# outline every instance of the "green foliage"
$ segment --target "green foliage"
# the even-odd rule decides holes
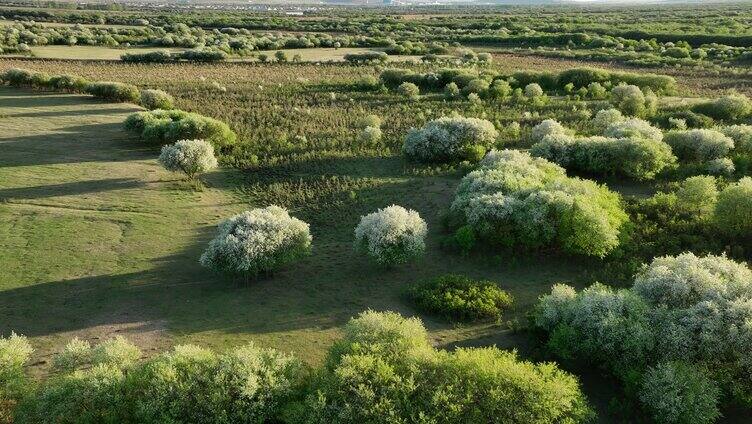
[[[664,141],[670,145],[674,153],[678,158],[683,160],[703,162],[724,157],[734,148],[734,141],[722,133],[718,131],[706,129],[696,129],[698,130],[678,131],[672,131],[665,134]]]
[[[752,104],[748,98],[741,94],[730,94],[720,98],[696,105],[693,109],[693,111],[709,116],[714,119],[726,121],[736,121],[749,116],[752,111]]]
[[[514,353],[501,351],[495,348],[473,349],[459,349],[452,353],[435,350],[428,344],[425,331],[419,320],[405,319],[394,313],[366,312],[346,325],[345,339],[333,347],[328,368],[315,382],[294,422],[308,423],[415,422],[417,416],[423,422],[447,423],[464,422],[552,423],[579,423],[588,421],[593,416],[580,390],[576,378],[548,363],[538,365],[519,360]]]
[[[498,319],[504,309],[512,305],[512,296],[500,289],[493,281],[476,281],[464,276],[454,275],[443,275],[421,283],[414,284],[408,291],[408,296],[419,308],[431,313],[441,315],[450,320],[469,321],[484,319]]]
[[[479,239],[495,247],[503,249],[538,249],[556,245],[568,253],[603,256],[618,246],[620,229],[628,219],[621,206],[619,196],[594,182],[566,177],[563,169],[543,159],[533,158],[526,153],[506,150],[501,152],[491,151],[481,163],[481,168],[464,177],[458,188],[451,209],[457,218],[457,228],[470,224]]]
[[[752,178],[746,177],[740,180],[736,183],[730,185],[721,191],[719,195],[714,214],[714,221],[719,230],[725,235],[731,238],[735,238],[740,237],[746,239],[752,236]]]
[[[174,99],[167,93],[161,90],[142,90],[140,93],[140,101],[142,106],[147,109],[150,110],[160,109],[165,110],[173,109],[174,105]]]
[[[644,407],[656,423],[665,424],[705,424],[714,423],[721,415],[719,409],[719,399],[721,394],[717,385],[702,369],[682,362],[667,362],[648,369],[643,379],[640,394],[640,399]]]
[[[30,383],[25,373],[24,369],[33,350],[27,339],[12,332],[8,338],[0,337],[0,421],[4,421],[11,422],[12,411],[17,401],[26,393],[29,388]]]
[[[492,147],[498,136],[498,132],[491,122],[482,119],[458,117],[444,117],[430,121],[420,129],[411,129],[405,137],[402,151],[408,158],[414,161],[432,163],[446,163],[457,162],[477,157],[477,151],[476,147],[480,147],[484,152]]]
[[[418,98],[420,93],[418,86],[412,83],[408,82],[404,82],[397,87],[397,92],[406,98],[414,100]]]
[[[136,86],[117,82],[111,82],[101,81],[97,82],[91,83],[86,87],[85,92],[101,99],[109,101],[118,102],[139,103],[140,99],[140,92]]]
[[[143,140],[150,143],[171,144],[181,140],[192,140],[201,139],[211,143],[217,149],[235,144],[237,136],[225,123],[202,115],[176,110],[155,110],[150,112],[137,112],[127,117],[124,125],[127,130],[141,135]]]

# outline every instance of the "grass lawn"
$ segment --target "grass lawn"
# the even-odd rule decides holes
[[[156,51],[182,52],[188,49],[182,48],[115,48],[100,46],[73,46],[49,45],[47,46],[38,46],[32,47],[32,52],[35,57],[43,59],[70,59],[93,60],[120,60],[121,56],[126,53],[144,53]]]
[[[122,119],[137,108],[132,105],[99,103],[85,96],[38,93],[2,88],[0,92],[0,145],[0,269],[5,270],[0,276],[0,334],[13,330],[31,337],[37,349],[37,369],[44,370],[50,354],[74,336],[95,339],[123,333],[152,353],[174,343],[195,342],[221,349],[250,340],[295,353],[313,364],[319,361],[345,321],[367,308],[414,313],[402,298],[404,284],[448,271],[493,279],[515,296],[516,308],[503,319],[524,319],[525,310],[556,281],[574,281],[582,270],[577,265],[552,258],[533,258],[527,263],[506,264],[489,258],[464,258],[440,251],[435,230],[430,234],[428,255],[416,264],[385,272],[352,252],[352,230],[362,214],[396,202],[417,209],[436,231],[439,211],[450,199],[457,181],[447,177],[397,177],[401,164],[397,158],[352,159],[320,166],[320,177],[306,176],[306,184],[313,180],[320,195],[292,212],[313,224],[314,255],[268,279],[246,286],[206,272],[196,261],[219,219],[254,205],[265,206],[280,196],[306,192],[302,175],[249,175],[224,169],[205,176],[207,188],[200,192],[190,190],[176,176],[161,170],[154,159],[159,149],[143,146],[120,129]],[[503,323],[456,326],[426,318],[426,322],[437,345],[494,343],[507,347],[517,346],[525,339],[511,333]],[[346,172],[369,179],[347,193],[327,192],[326,174]]]

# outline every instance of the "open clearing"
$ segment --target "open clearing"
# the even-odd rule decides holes
[[[174,343],[194,342],[220,349],[250,341],[292,352],[312,363],[318,363],[345,321],[366,308],[414,313],[401,299],[405,283],[450,271],[495,280],[516,297],[516,309],[503,319],[524,319],[523,313],[553,282],[576,280],[577,266],[549,259],[544,263],[501,264],[489,259],[472,260],[440,251],[435,231],[429,241],[428,255],[416,264],[384,273],[353,252],[351,231],[362,213],[397,202],[419,210],[433,228],[438,228],[438,211],[451,197],[457,180],[444,177],[395,177],[383,174],[401,166],[396,158],[370,159],[342,165],[363,173],[376,173],[368,186],[354,189],[351,202],[312,203],[318,215],[332,220],[313,220],[314,251],[311,257],[269,279],[246,286],[209,273],[196,262],[217,221],[249,207],[242,187],[263,187],[266,192],[285,188],[303,175],[288,175],[269,182],[234,171],[221,170],[204,177],[209,188],[196,193],[156,164],[157,148],[141,146],[120,129],[122,121],[135,106],[99,103],[85,96],[37,93],[3,88],[0,92],[0,126],[3,155],[0,164],[0,274],[0,334],[13,330],[31,337],[37,349],[37,369],[47,369],[43,362],[73,336],[95,339],[122,332],[152,353]],[[507,348],[519,345],[520,339],[495,324],[456,326],[428,321],[433,337],[438,346],[459,342],[471,344],[496,343]],[[292,213],[306,217],[314,211],[301,209]]]

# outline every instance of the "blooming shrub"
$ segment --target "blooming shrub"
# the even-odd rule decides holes
[[[381,118],[377,115],[373,114],[369,114],[361,118],[358,122],[358,128],[363,129],[368,128],[366,127],[380,128],[382,124]]]
[[[526,85],[524,89],[524,93],[527,98],[536,98],[544,95],[544,92],[540,85],[536,83],[531,83],[527,85]]]
[[[623,121],[614,123],[608,127],[606,129],[602,134],[607,137],[620,139],[623,138],[641,138],[656,141],[663,141],[663,134],[660,129],[654,127],[647,122],[641,119],[636,119],[634,118]]]
[[[694,129],[696,130],[678,131],[671,131],[666,134],[664,139],[671,147],[674,153],[679,159],[686,160],[703,162],[724,157],[734,148],[734,144],[733,140],[722,133],[718,131],[706,129]]]
[[[534,249],[555,245],[570,253],[603,256],[618,245],[619,230],[628,218],[621,208],[619,196],[606,188],[586,180],[567,178],[562,168],[543,159],[533,158],[528,153],[505,151],[490,153],[481,163],[481,168],[464,177],[457,190],[451,210],[459,226],[469,225],[480,239],[493,245],[506,248],[525,248]]]
[[[216,168],[218,163],[214,154],[214,150],[211,144],[203,140],[180,140],[174,144],[163,146],[158,160],[163,167],[168,170],[174,172],[183,172],[191,179],[195,178],[197,174],[203,173]]]
[[[271,206],[244,212],[222,221],[219,225],[217,234],[201,257],[199,262],[205,267],[221,272],[248,276],[271,272],[308,254],[312,239],[308,224],[290,216],[286,210],[277,206]]]
[[[128,116],[123,124],[127,130],[139,134],[143,140],[150,143],[167,144],[174,143],[180,140],[191,140],[202,139],[210,143],[216,148],[220,148],[234,144],[237,138],[236,134],[223,122],[201,115],[178,110],[156,110],[148,112],[137,112]]]
[[[714,217],[715,224],[721,232],[730,237],[742,237],[747,238],[752,236],[752,178],[746,177],[725,188],[719,195],[715,210]]]
[[[537,365],[519,360],[514,353],[501,351],[495,348],[461,349],[451,352],[437,351],[429,345],[425,329],[419,320],[403,318],[397,314],[368,311],[353,319],[345,326],[345,338],[331,349],[326,370],[308,395],[295,422],[327,422],[350,423],[375,422],[412,422],[417,415],[427,422],[473,422],[546,423],[560,422],[581,423],[592,417],[576,378],[550,364]]]
[[[752,398],[752,386],[747,377],[752,365],[746,358],[752,342],[752,329],[746,324],[752,317],[752,272],[746,265],[718,256],[697,257],[690,252],[678,256],[657,258],[637,274],[632,289],[616,290],[597,284],[579,293],[568,287],[558,286],[548,295],[542,297],[533,314],[535,325],[548,334],[548,346],[561,357],[578,359],[599,364],[627,382],[634,382],[634,375],[656,373],[645,380],[648,387],[643,400],[654,413],[677,417],[695,410],[695,402],[716,402],[710,390],[707,399],[700,401],[694,393],[684,394],[676,387],[708,386],[697,381],[682,381],[686,376],[677,376],[675,382],[661,384],[670,391],[663,392],[665,404],[661,404],[661,393],[655,385],[673,371],[661,368],[663,363],[680,360],[692,365],[692,373],[698,374],[707,366],[709,379],[723,386],[723,393],[729,394],[738,402],[749,405]],[[664,422],[694,422],[669,420]]]
[[[153,110],[157,109],[168,110],[174,108],[174,99],[167,93],[161,90],[150,89],[140,91],[140,102],[143,107],[149,110]]]
[[[570,132],[558,122],[552,119],[547,119],[532,128],[531,139],[535,142],[539,142],[543,140],[546,136],[553,135],[568,135]]]
[[[498,136],[498,132],[491,122],[482,119],[458,117],[443,117],[429,122],[420,129],[411,129],[406,136],[402,149],[404,154],[412,161],[441,163],[454,162],[476,158],[479,151],[485,152],[492,147]]]
[[[730,94],[720,98],[696,105],[692,110],[718,120],[735,121],[746,117],[752,113],[752,104],[746,96],[741,94]]]
[[[649,116],[655,113],[657,108],[657,97],[647,89],[644,93],[638,86],[632,85],[622,84],[613,88],[610,94],[611,102],[615,108],[630,116],[641,117]]]
[[[618,109],[612,109],[606,109],[598,111],[591,121],[591,124],[596,133],[601,134],[605,132],[612,124],[616,124],[624,122],[626,119]]]
[[[719,158],[708,161],[706,164],[706,169],[707,173],[711,175],[722,176],[731,176],[735,171],[735,167],[734,163],[731,159],[727,158]]]
[[[736,151],[743,153],[752,153],[752,125],[735,125],[718,128],[718,130],[726,136],[733,140]]]
[[[545,137],[542,141],[533,145],[530,151],[532,155],[552,161],[568,169],[599,175],[611,175],[618,174],[640,180],[647,180],[652,179],[664,169],[673,165],[676,159],[673,155],[669,146],[663,142],[638,138],[626,138],[620,139],[600,137],[576,138],[564,135],[551,135]]]
[[[68,343],[63,351],[54,357],[53,362],[54,367],[57,371],[64,372],[70,372],[99,365],[105,365],[115,367],[119,369],[124,369],[132,367],[141,357],[142,353],[139,348],[121,336],[116,337],[105,341],[93,347],[88,342],[75,338]]]
[[[643,379],[640,392],[640,402],[656,423],[664,424],[687,423],[707,424],[715,422],[720,416],[719,405],[720,391],[715,383],[700,368],[681,362],[667,362],[648,369]]]
[[[493,281],[476,281],[466,277],[457,275],[443,275],[414,285],[409,289],[408,294],[412,301],[420,308],[426,311],[440,315],[453,320],[470,321],[482,319],[499,318],[503,309],[509,307],[512,303],[512,296],[500,289]]]
[[[382,136],[382,132],[379,127],[367,126],[361,130],[361,131],[358,135],[358,141],[361,145],[366,146],[376,146],[381,140]]]
[[[425,238],[427,234],[427,226],[425,222],[416,211],[406,209],[400,206],[393,205],[362,217],[360,222],[355,230],[355,245],[356,249],[363,252],[379,264],[389,266],[405,263],[423,254],[425,247]]]
[[[417,85],[409,82],[404,82],[398,86],[397,90],[399,94],[403,96],[413,100],[419,98],[420,90]]]

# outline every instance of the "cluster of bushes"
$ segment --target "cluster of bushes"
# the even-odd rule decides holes
[[[474,162],[480,160],[495,143],[498,136],[498,132],[492,123],[483,119],[458,117],[443,117],[429,122],[421,128],[412,128],[406,135],[402,149],[407,158],[414,161],[428,163],[448,163],[466,161]]]
[[[464,321],[472,321],[484,319],[496,319],[500,318],[502,311],[511,306],[513,300],[511,295],[499,288],[497,284],[491,281],[477,281],[461,275],[444,275],[412,285],[408,290],[408,297],[420,309],[430,313],[442,316],[449,320]]]
[[[523,88],[531,84],[536,84],[545,91],[560,92],[572,91],[581,88],[590,88],[601,97],[604,89],[614,88],[622,84],[635,86],[643,90],[648,90],[660,94],[669,94],[676,91],[676,81],[669,76],[646,74],[634,74],[586,68],[569,70],[558,74],[542,72],[516,72],[508,75],[486,70],[482,74],[473,69],[440,69],[434,72],[421,73],[410,70],[397,68],[383,70],[379,77],[387,87],[394,88],[405,82],[414,84],[426,91],[439,91],[451,83],[455,83],[460,90],[468,86],[471,81],[478,80],[485,81],[485,87],[491,86],[495,81],[500,80],[508,82],[512,88]]]
[[[139,135],[146,142],[158,144],[167,144],[174,143],[180,140],[187,140],[202,139],[210,143],[216,148],[220,148],[233,145],[238,137],[224,122],[198,114],[177,110],[166,110],[158,109],[152,111],[136,112],[128,116],[124,123],[125,129]]]
[[[222,355],[194,345],[176,346],[173,350],[144,361],[138,348],[121,338],[108,340],[94,347],[83,341],[73,340],[55,360],[59,375],[15,398],[16,404],[7,411],[17,423],[155,423],[178,422],[203,423],[246,423],[279,422],[294,424],[315,423],[413,422],[419,416],[423,422],[585,423],[593,417],[576,378],[550,363],[535,364],[519,360],[514,353],[493,348],[461,349],[451,352],[435,349],[430,345],[426,329],[417,318],[406,319],[395,313],[367,311],[352,320],[344,327],[344,337],[331,348],[324,366],[310,374],[297,359],[274,350],[259,348],[251,344],[235,348]],[[27,384],[23,370],[32,349],[25,338],[15,336],[8,339],[0,338],[0,376],[8,376],[2,388]]]
[[[621,120],[621,114],[604,111],[595,116],[594,127],[602,127],[607,119],[614,122],[605,127],[603,131],[604,136],[586,137],[577,137],[553,120],[544,121],[532,129],[533,140],[538,142],[530,149],[531,154],[551,161],[567,169],[595,175],[621,175],[640,180],[653,179],[659,173],[675,164],[676,159],[670,146],[662,141],[663,136],[660,130],[639,119]]]
[[[28,387],[26,393],[16,399],[12,422],[25,424],[48,423],[142,423],[195,422],[212,423],[267,422],[276,420],[282,413],[285,406],[301,389],[305,374],[303,366],[297,359],[271,349],[262,349],[251,344],[233,349],[221,355],[193,345],[181,345],[152,359],[141,362],[142,351],[121,337],[92,346],[87,342],[74,338],[54,360],[57,375],[36,387]],[[0,338],[0,357],[6,357],[24,365],[32,348],[25,339],[20,338],[23,350],[10,350],[4,345],[8,340]],[[15,383],[26,382],[22,372],[14,376]],[[11,338],[10,343],[20,344],[19,338]],[[5,371],[5,364],[0,363],[0,368]]]
[[[749,323],[752,318],[752,273],[747,266],[719,256],[698,257],[690,252],[674,257],[659,257],[638,273],[631,288],[617,290],[598,284],[577,293],[571,286],[556,285],[550,294],[542,297],[533,314],[535,326],[547,334],[547,346],[562,359],[592,365],[597,364],[620,379],[629,398],[638,401],[657,423],[691,422],[700,424],[713,422],[720,416],[719,408],[722,403],[735,403],[749,407],[752,393],[749,376],[752,369],[748,357],[752,335]]]
[[[366,51],[368,52],[352,53],[348,53],[344,55],[344,60],[347,62],[357,64],[364,64],[385,63],[388,59],[387,53],[379,51]]]
[[[561,167],[544,159],[531,157],[528,153],[510,150],[490,152],[480,163],[480,167],[463,178],[457,190],[449,218],[449,226],[455,229],[454,243],[463,250],[469,250],[479,241],[504,249],[538,249],[557,246],[563,252],[602,257],[618,246],[621,229],[628,219],[621,205],[620,197],[606,188],[588,180],[568,178]]]

